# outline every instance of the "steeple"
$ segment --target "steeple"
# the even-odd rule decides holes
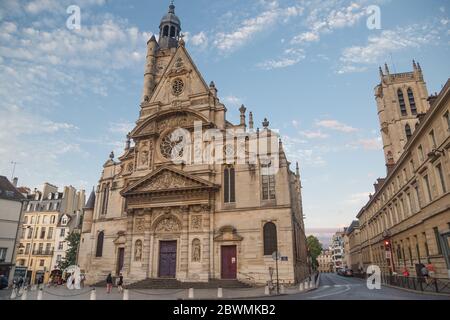
[[[169,8],[168,13],[162,17],[159,28],[160,30],[159,45],[161,49],[174,48],[178,47],[178,42],[181,30],[181,23],[179,18],[175,14],[175,6],[172,0]]]

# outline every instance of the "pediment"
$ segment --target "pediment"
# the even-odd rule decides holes
[[[142,194],[160,192],[170,192],[186,190],[203,189],[216,189],[219,187],[206,180],[194,176],[178,169],[166,167],[161,167],[128,187],[121,192],[122,196],[137,194]]]
[[[187,100],[190,95],[203,94],[209,94],[209,88],[186,49],[186,48],[180,45],[164,72],[161,80],[156,87],[154,92],[149,101],[149,104],[155,103],[168,104],[172,103],[173,100]],[[173,80],[178,78],[184,82],[183,89],[178,95],[174,96],[172,89]]]

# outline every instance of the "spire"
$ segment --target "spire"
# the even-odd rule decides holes
[[[268,129],[270,122],[266,119],[268,118],[264,118],[264,122],[263,120],[262,124],[264,128],[264,129]]]
[[[109,156],[109,157],[112,161],[114,158],[114,153],[112,150]]]
[[[93,186],[91,193],[85,206],[84,205],[84,209],[94,209],[95,205],[95,193],[94,188]]]
[[[379,73],[381,78],[384,76],[381,66],[379,66]]]
[[[244,105],[242,104],[239,110],[240,112],[240,125],[244,125],[244,126],[246,125],[245,120],[245,115],[246,109]]]
[[[417,68],[417,66],[415,60],[414,59],[412,60],[413,64],[413,69],[416,70]]]
[[[252,130],[253,130],[254,126],[253,118],[253,114],[251,111],[249,114],[249,129]]]
[[[176,16],[175,11],[175,6],[172,0],[167,14],[162,17],[159,28],[160,28],[160,33],[159,44],[161,49],[176,48],[178,47],[178,42],[181,30],[181,23],[180,19]]]
[[[299,164],[297,160],[296,165],[296,176],[299,177],[300,176],[299,169]]]
[[[387,63],[385,63],[385,72],[388,76],[389,74],[389,69]]]
[[[128,133],[127,136],[126,145],[125,150],[129,150],[130,148],[131,141],[130,137],[130,133]]]

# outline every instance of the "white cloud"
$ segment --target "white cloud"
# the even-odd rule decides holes
[[[130,122],[123,121],[121,122],[111,122],[109,125],[109,131],[113,133],[119,133],[124,136],[125,136],[130,132],[132,131],[135,126],[135,124]]]
[[[302,14],[302,8],[295,6],[284,8],[280,8],[277,1],[273,1],[269,3],[266,11],[264,11],[254,18],[250,18],[243,21],[233,30],[224,32],[218,32],[214,41],[214,46],[224,53],[232,52],[252,39],[253,36],[270,28],[277,23],[281,22],[286,23],[290,18],[298,16]]]
[[[208,44],[208,39],[206,33],[202,31],[202,32],[199,33],[195,35],[193,35],[190,41],[192,44],[193,45],[202,48],[206,48],[206,47]]]
[[[367,44],[363,46],[353,46],[344,49],[340,57],[341,65],[338,73],[358,72],[365,71],[368,65],[384,63],[388,59],[387,55],[394,52],[409,50],[434,43],[438,38],[439,29],[425,24],[423,25],[414,25],[406,27],[398,28],[391,30],[383,30],[380,34],[369,36]]]
[[[239,106],[243,103],[241,98],[238,97],[233,95],[229,95],[224,98],[224,100],[225,102],[233,106]]]
[[[303,49],[293,49],[291,48],[284,51],[283,55],[277,59],[267,60],[263,62],[257,64],[257,67],[264,70],[270,70],[274,69],[285,68],[297,64],[301,61],[306,57]]]
[[[378,138],[364,139],[360,139],[354,142],[349,143],[347,146],[351,148],[361,148],[365,150],[382,150],[382,142],[381,137],[376,137]]]
[[[309,139],[324,139],[329,137],[329,135],[325,134],[320,131],[301,131],[300,134],[301,135]]]
[[[340,122],[336,120],[319,120],[321,121],[316,121],[316,125],[322,127],[342,132],[349,133],[359,130],[355,128]]]
[[[306,42],[311,42],[318,41],[320,38],[318,34],[319,33],[309,31],[300,34],[296,36],[291,40],[291,44],[298,44]]]

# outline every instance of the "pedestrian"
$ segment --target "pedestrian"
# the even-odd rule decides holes
[[[119,293],[122,293],[123,291],[123,276],[121,272],[119,275],[119,276],[117,284]]]
[[[429,284],[429,272],[426,266],[424,265],[423,265],[420,271],[422,276],[424,277],[426,283]]]
[[[404,277],[409,277],[410,275],[410,274],[407,268],[406,267],[403,269],[403,273],[402,273]]]
[[[113,281],[111,273],[109,273],[106,279],[107,289],[107,293],[109,294],[111,292],[113,284]]]
[[[429,278],[430,282],[434,281],[435,271],[435,269],[432,263],[430,261],[426,266],[427,271],[428,269]]]

